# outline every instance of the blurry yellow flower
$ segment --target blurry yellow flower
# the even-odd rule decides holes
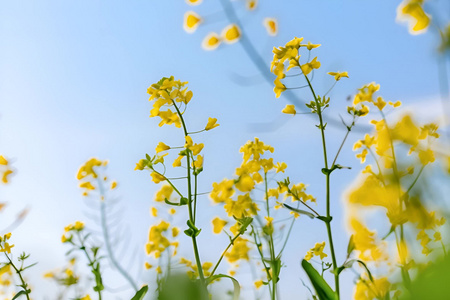
[[[317,69],[320,68],[321,64],[318,60],[317,62],[317,57],[315,57],[311,62],[304,64],[301,67],[301,69],[304,75],[308,75],[313,69]]]
[[[77,175],[77,179],[80,180],[90,175],[92,175],[93,178],[97,178],[97,174],[94,170],[94,167],[102,166],[103,162],[95,158],[92,158],[89,160],[82,166],[80,168]]]
[[[160,266],[159,265],[156,269],[156,271],[158,274],[162,274],[162,270]]]
[[[79,231],[83,230],[84,228],[84,223],[79,221],[76,221],[73,227],[74,230]]]
[[[7,182],[8,184],[8,176],[13,173],[13,171],[9,169],[7,169],[2,175],[2,182],[6,184]]]
[[[272,18],[265,18],[263,21],[263,25],[264,25],[269,35],[273,36],[277,35],[278,31],[278,24],[276,19]]]
[[[79,300],[91,300],[91,299],[90,295],[87,295],[83,297]]]
[[[174,237],[178,236],[178,235],[180,231],[181,230],[177,227],[173,227],[172,230],[172,236]]]
[[[240,39],[241,35],[241,32],[239,28],[236,24],[231,24],[227,26],[222,30],[221,35],[224,41],[225,42],[229,44],[235,43],[236,42]]]
[[[431,20],[429,15],[423,10],[423,6],[424,0],[405,0],[397,7],[397,20],[403,21],[407,21],[409,24],[409,32],[412,34],[419,34],[425,32],[430,24]]]
[[[234,181],[232,180],[224,179],[219,183],[213,183],[213,189],[210,194],[210,198],[216,203],[220,203],[225,202],[228,200],[230,200],[234,193],[234,188],[233,190]]]
[[[257,0],[247,0],[246,2],[246,6],[248,10],[255,10],[257,6]]]
[[[181,165],[181,161],[183,158],[183,156],[178,156],[174,161],[172,165],[174,167],[180,167]]]
[[[223,228],[228,222],[219,218],[220,217],[217,217],[212,220],[213,227],[213,231],[215,234],[219,234],[222,230]]]
[[[170,215],[174,215],[176,212],[177,211],[173,208],[170,208],[169,213]]]
[[[219,126],[220,125],[215,122],[217,122],[217,118],[208,118],[208,122],[205,128],[206,132],[207,131]]]
[[[296,114],[295,105],[286,105],[284,109],[283,108],[282,113],[288,114],[292,114],[294,115]]]
[[[161,183],[159,182],[164,181],[166,180],[164,176],[156,172],[153,172],[151,173],[152,181],[156,183]]]
[[[426,149],[428,150],[420,150],[419,153],[419,158],[422,165],[426,165],[435,161],[435,159],[434,152],[430,149]]]
[[[242,192],[247,192],[251,191],[255,187],[255,183],[253,179],[253,178],[248,175],[243,175],[242,177],[241,175],[238,181],[235,185],[238,190]]]
[[[151,207],[151,211],[150,212],[153,217],[157,217],[158,213],[157,209],[155,207]]]
[[[278,162],[275,166],[276,170],[276,173],[282,172],[283,174],[286,168],[287,168],[287,164],[283,162],[282,163]]]
[[[114,180],[111,184],[111,189],[115,189],[117,186],[117,182],[115,181]]]
[[[258,289],[263,285],[263,281],[261,280],[257,280],[259,281],[255,281],[254,284],[257,289]]]
[[[218,48],[221,42],[221,38],[220,37],[217,33],[213,32],[211,32],[203,39],[202,44],[202,48],[205,50],[214,50]]]
[[[248,260],[249,260],[249,258],[248,253],[250,249],[247,244],[248,241],[240,236],[234,241],[234,243],[232,249],[228,252],[225,255],[227,259],[230,263],[233,263],[241,259]]]
[[[192,5],[197,5],[201,4],[203,0],[185,0],[187,4]]]
[[[192,11],[188,11],[184,14],[184,18],[183,27],[186,32],[191,33],[195,32],[195,31],[201,23],[202,22],[202,18],[196,13]]]
[[[326,73],[328,74],[335,77],[335,80],[338,81],[343,77],[345,77],[349,78],[348,73],[349,72],[330,72]]]
[[[163,185],[159,191],[156,194],[154,198],[155,201],[158,202],[164,202],[165,199],[169,199],[171,195],[173,192],[173,187],[169,185]]]
[[[0,164],[3,165],[8,165],[8,161],[3,157],[5,156],[0,155]]]
[[[89,190],[95,190],[95,187],[90,183],[92,182],[81,182],[79,186],[81,188],[83,188]]]
[[[146,262],[145,263],[145,269],[147,269],[147,270],[152,268],[153,267],[150,263]]]

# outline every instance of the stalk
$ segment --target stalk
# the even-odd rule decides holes
[[[336,258],[333,241],[331,227],[330,223],[332,218],[331,216],[330,201],[330,174],[331,173],[327,172],[326,177],[326,215],[327,221],[325,221],[326,225],[329,243],[332,260],[333,266],[333,270],[335,281],[335,290],[338,300],[340,297],[339,280],[339,276],[337,272],[337,265]],[[303,73],[313,95],[316,104],[317,110],[317,114],[319,118],[322,141],[325,169],[329,170],[328,169],[327,151],[326,147],[325,132],[321,108],[316,95],[310,81],[308,77]]]

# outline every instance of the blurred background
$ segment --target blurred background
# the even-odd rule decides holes
[[[9,158],[15,171],[8,186],[0,186],[0,201],[8,204],[2,212],[0,230],[12,223],[25,207],[29,212],[22,224],[13,231],[14,253],[31,252],[30,262],[39,263],[26,272],[35,299],[51,299],[57,285],[41,276],[46,272],[64,266],[67,247],[60,242],[64,227],[78,220],[85,221],[88,228],[99,229],[91,217],[99,212],[89,207],[97,200],[83,197],[76,178],[79,167],[92,156],[109,162],[107,174],[119,183],[114,195],[126,234],[121,235],[123,250],[118,251],[126,266],[131,265],[141,284],[152,281],[154,271],[144,271],[145,249],[149,226],[159,220],[149,214],[153,196],[158,189],[147,172],[134,171],[135,164],[148,153],[152,156],[159,141],[175,146],[184,144],[182,132],[173,126],[158,127],[159,120],[149,118],[148,87],[164,76],[172,76],[188,83],[194,95],[185,115],[190,131],[202,130],[210,116],[218,118],[219,127],[196,136],[196,142],[204,142],[204,171],[200,177],[199,192],[209,192],[213,183],[232,176],[241,162],[240,146],[256,137],[275,148],[274,160],[288,163],[286,173],[293,182],[308,183],[308,192],[317,197],[317,211],[325,210],[320,137],[315,127],[317,121],[309,115],[283,115],[281,111],[289,101],[283,96],[276,100],[272,83],[266,82],[239,42],[231,45],[223,44],[213,51],[204,51],[201,46],[203,38],[211,31],[220,32],[229,22],[219,1],[206,1],[198,6],[189,6],[183,1],[18,1],[0,1],[0,152]],[[364,84],[374,81],[381,85],[380,94],[388,101],[403,101],[403,111],[413,111],[420,122],[442,120],[444,111],[441,100],[449,96],[440,81],[443,70],[448,67],[448,59],[437,51],[440,39],[435,30],[416,36],[409,34],[406,24],[396,22],[398,1],[261,1],[254,11],[246,10],[245,1],[231,1],[243,27],[245,38],[251,42],[268,67],[272,59],[272,48],[281,46],[296,36],[323,45],[314,51],[323,66],[315,74],[313,85],[323,94],[335,81],[326,72],[347,71],[350,78],[341,79],[330,94],[332,104],[325,118],[339,120],[339,114],[345,115],[349,96]],[[305,298],[310,294],[301,284],[306,278],[299,261],[315,243],[327,240],[323,225],[300,216],[282,259],[286,266],[281,273],[281,299]],[[343,196],[362,168],[352,152],[353,144],[369,126],[361,122],[345,145],[338,163],[353,168],[340,172],[332,181],[333,231],[338,258],[344,260],[349,236],[343,214]],[[200,252],[203,260],[216,261],[227,242],[227,237],[213,235],[211,221],[217,215],[223,215],[222,207],[213,205],[206,194],[199,199]],[[335,154],[346,131],[338,122],[327,128],[331,155]],[[205,19],[193,34],[183,31],[184,13],[193,10]],[[437,21],[448,20],[450,2],[437,0],[427,4]],[[244,296],[253,298],[251,272],[243,267],[236,276],[242,280]],[[343,275],[342,299],[351,299],[354,275],[351,270]],[[267,16],[277,19],[280,32],[274,37],[268,35],[262,23]],[[181,237],[181,255],[193,259],[188,238]],[[118,275],[106,276],[105,285],[116,288],[124,285]],[[292,90],[299,98],[308,102],[313,100],[305,90]],[[133,292],[125,290],[106,299],[127,299]],[[225,262],[220,269],[225,273],[228,266]],[[161,212],[169,209],[160,205]]]

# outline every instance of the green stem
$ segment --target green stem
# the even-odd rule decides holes
[[[189,219],[195,226],[195,219],[193,213],[193,209],[192,205],[193,201],[192,200],[191,179],[191,175],[190,156],[188,152],[186,156],[187,164],[187,168],[188,190],[188,201]],[[195,234],[191,236],[192,240],[195,258],[198,271],[200,279],[202,286],[206,289],[205,277],[204,276],[202,266],[200,259],[197,243]],[[186,127],[186,125],[181,113],[174,100],[171,99],[174,106],[177,112],[182,124],[185,136],[186,138],[189,134]]]
[[[8,253],[4,252],[6,257],[8,260],[10,265],[11,265],[18,275],[20,279],[22,285],[21,285],[25,292],[25,293],[27,300],[30,300],[29,295],[27,288],[27,285],[23,278],[21,273],[22,269],[19,270],[14,264],[10,258],[7,254]]]
[[[332,259],[335,282],[335,291],[338,299],[340,298],[339,275],[337,271],[338,266],[337,265],[336,257],[333,242],[331,227],[330,222],[331,222],[330,193],[330,174],[329,171],[326,175],[326,214],[327,220],[326,225],[329,243],[331,255]],[[328,169],[327,151],[326,149],[325,130],[322,115],[322,108],[319,103],[318,99],[315,93],[310,81],[308,77],[304,73],[304,76],[309,86],[314,98],[316,104],[317,110],[317,114],[319,118],[322,141],[325,168]]]
[[[276,265],[276,259],[274,245],[273,237],[273,233],[274,232],[270,231],[269,238],[269,247],[271,259],[272,271],[272,275],[273,275],[274,270],[273,266]],[[267,173],[264,173],[265,192],[267,216],[270,217],[270,208],[269,203],[268,188]],[[276,299],[276,290],[278,278],[278,276],[275,278],[272,277],[272,281],[271,279],[272,284],[271,299],[274,300]],[[279,271],[280,270],[276,270],[277,274],[278,275]]]
[[[213,269],[210,275],[211,278],[213,276],[215,272],[222,260],[224,256],[232,245],[233,245],[235,240],[242,234],[240,233],[239,233],[232,239],[231,240],[229,244],[223,252],[221,256]]]
[[[84,241],[81,237],[79,231],[76,232],[79,240],[81,244],[80,248],[85,254],[88,260],[89,264],[89,266],[93,268],[94,271],[95,257],[93,261],[86,249],[86,246],[84,245]],[[97,291],[99,299],[100,300],[102,299],[101,290],[99,290]],[[100,276],[102,275],[100,274],[99,274]]]

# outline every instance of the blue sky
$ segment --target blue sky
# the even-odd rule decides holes
[[[32,260],[40,263],[29,272],[38,299],[45,299],[46,289],[55,287],[42,281],[40,273],[63,265],[66,248],[59,243],[64,226],[76,220],[88,220],[84,201],[75,176],[80,165],[92,156],[109,160],[108,174],[119,182],[117,193],[125,212],[123,222],[129,226],[133,244],[142,245],[146,242],[148,228],[155,220],[150,217],[148,211],[157,188],[146,173],[133,171],[135,163],[147,153],[151,154],[159,141],[179,143],[183,134],[174,128],[158,127],[158,121],[148,118],[150,107],[145,89],[163,76],[174,76],[188,83],[195,95],[185,116],[190,128],[201,129],[209,117],[217,117],[221,126],[198,137],[205,145],[205,169],[200,190],[208,192],[212,183],[232,176],[241,159],[239,147],[256,136],[275,148],[274,159],[288,163],[287,174],[296,182],[305,182],[319,199],[318,210],[323,209],[321,162],[319,136],[312,119],[303,115],[281,116],[281,110],[288,102],[282,97],[275,99],[272,86],[261,78],[239,44],[222,45],[215,51],[205,52],[200,45],[204,36],[211,31],[220,32],[228,23],[221,10],[219,1],[205,1],[199,6],[191,7],[182,1],[0,1],[0,133],[1,153],[12,159],[16,173],[10,185],[1,187],[1,200],[10,203],[2,216],[7,224],[21,208],[30,207],[30,213],[21,226],[14,231],[15,250],[32,252]],[[334,117],[345,112],[346,98],[364,84],[373,81],[381,84],[381,94],[388,100],[402,100],[405,105],[435,103],[439,99],[437,37],[433,32],[411,37],[404,25],[395,22],[397,1],[260,1],[256,12],[247,12],[243,1],[232,2],[249,38],[268,65],[272,58],[271,47],[283,45],[297,35],[323,45],[314,52],[323,65],[315,75],[314,84],[319,91],[325,92],[334,81],[327,71],[348,71],[351,78],[341,80],[331,93],[332,107],[328,115]],[[317,242],[325,239],[325,229],[308,220],[299,220],[296,226],[297,237],[290,244],[284,260],[288,266],[282,275],[286,300],[298,293],[299,276],[305,279],[298,263],[300,257]],[[358,174],[359,164],[351,151],[352,144],[361,135],[357,133],[350,138],[343,151],[341,164],[355,167],[334,179],[333,188],[336,246],[343,256],[348,239],[342,217],[341,194]],[[200,243],[206,259],[215,260],[218,250],[208,244],[210,221],[219,210],[205,197],[200,210],[204,215],[199,221],[208,233]],[[182,30],[183,14],[192,9],[206,19],[193,35]],[[279,36],[269,38],[262,24],[263,17],[275,17],[279,22]],[[341,129],[329,128],[331,154],[335,152],[344,133]],[[442,0],[429,5],[439,13],[448,8],[448,3]],[[252,85],[236,84],[236,74],[254,80]],[[308,99],[306,91],[300,90],[297,95]],[[353,273],[343,277],[351,283]],[[351,295],[351,290],[344,290],[343,295]]]

